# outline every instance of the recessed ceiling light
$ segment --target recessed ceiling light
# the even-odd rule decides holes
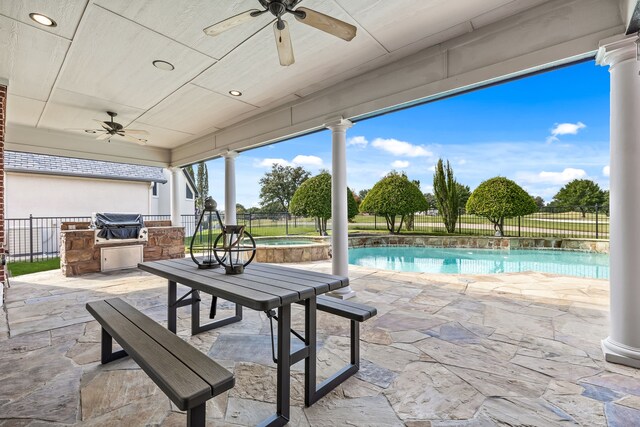
[[[55,27],[57,26],[56,22],[52,19],[44,15],[37,13],[31,13],[30,12],[29,17],[36,22],[42,25],[50,27]]]
[[[156,68],[167,71],[173,71],[175,67],[170,63],[166,61],[160,60],[157,60],[153,61],[153,64]]]
[[[229,94],[233,96],[237,96],[236,97],[243,95],[241,94],[243,93],[237,90],[233,90],[229,91]]]

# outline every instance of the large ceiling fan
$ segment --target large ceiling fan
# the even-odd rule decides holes
[[[141,139],[131,136],[132,134],[141,135],[148,135],[147,130],[141,130],[127,129],[120,124],[121,123],[114,122],[114,118],[118,113],[107,111],[106,113],[110,116],[110,120],[106,121],[102,121],[97,119],[93,120],[101,124],[101,129],[72,129],[70,130],[82,131],[91,134],[97,134],[96,140],[109,140],[114,136],[118,136],[123,138],[128,141],[142,145],[146,145],[148,139]]]
[[[350,42],[356,35],[356,27],[343,21],[310,9],[302,7],[292,9],[302,0],[258,0],[265,10],[252,9],[229,18],[204,29],[205,34],[212,36],[217,36],[225,31],[244,23],[267,12],[271,13],[276,17],[276,21],[273,25],[280,64],[284,66],[289,66],[295,62],[288,23],[282,19],[283,14],[289,13],[294,16],[298,21]]]

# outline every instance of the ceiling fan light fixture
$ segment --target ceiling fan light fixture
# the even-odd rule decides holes
[[[29,16],[32,20],[41,25],[49,27],[56,27],[57,23],[52,19],[42,14],[38,13],[30,13]]]
[[[174,65],[166,61],[162,60],[155,60],[151,63],[157,68],[166,71],[172,71],[175,69]]]
[[[241,92],[237,90],[231,90],[230,89],[229,94],[233,96],[238,97],[242,95],[242,92]]]

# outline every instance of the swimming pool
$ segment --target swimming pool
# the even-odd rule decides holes
[[[571,251],[543,250],[505,250],[471,249],[417,247],[365,247],[365,248],[349,248],[349,264],[380,269],[410,272],[445,273],[454,274],[485,274],[533,271],[589,278],[609,279],[609,256],[605,254]]]

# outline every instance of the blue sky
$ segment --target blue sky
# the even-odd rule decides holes
[[[347,162],[349,186],[356,191],[371,187],[390,170],[405,171],[410,178],[420,180],[423,192],[432,192],[433,168],[439,157],[450,161],[457,180],[473,189],[482,181],[498,175],[513,179],[534,196],[541,196],[548,202],[563,185],[575,178],[593,179],[604,189],[609,189],[609,77],[607,69],[590,61],[358,122],[348,132]],[[249,207],[259,205],[259,180],[274,162],[303,166],[314,174],[331,166],[331,133],[327,130],[242,153],[237,159],[237,202]],[[217,159],[208,162],[211,196],[223,204],[224,160]]]

